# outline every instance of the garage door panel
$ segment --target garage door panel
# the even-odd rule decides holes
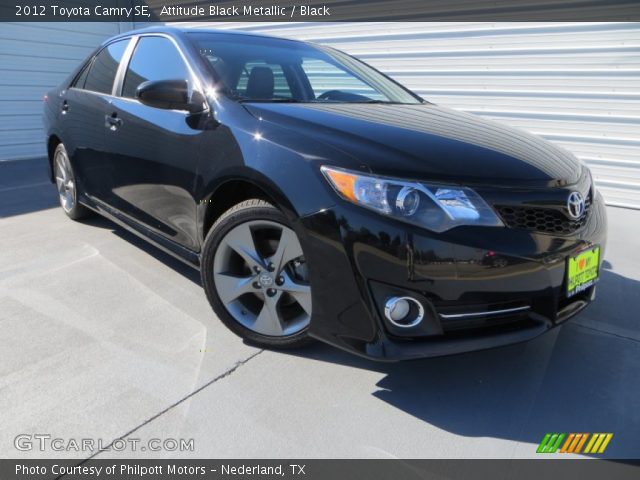
[[[26,88],[39,87],[43,90],[50,89],[52,85],[58,85],[69,76],[69,69],[65,72],[45,72],[37,71],[31,72],[17,71],[2,72],[0,79],[0,87],[11,86],[22,86]]]
[[[95,48],[112,35],[119,33],[121,26],[115,22],[39,22],[35,23],[5,23],[0,30],[0,161],[17,158],[26,158],[44,155],[44,134],[41,120],[43,95],[61,83]]]
[[[0,131],[10,131],[36,128],[40,128],[42,124],[42,117],[40,113],[28,114],[23,113],[19,116],[13,115],[6,115],[0,114]]]
[[[35,72],[67,74],[75,68],[78,64],[79,60],[75,58],[69,59],[57,59],[47,62],[47,71],[43,72],[43,62],[51,57],[30,57],[18,54],[12,53],[10,54],[0,54],[0,71],[5,75],[13,72],[20,77],[28,77],[28,75]]]
[[[44,141],[40,143],[28,143],[12,145],[4,145],[0,144],[0,162],[3,161],[26,159],[45,156],[46,152]]]
[[[638,80],[640,74],[631,76],[583,75],[572,75],[568,72],[558,75],[534,75],[524,72],[517,75],[512,72],[507,72],[487,74],[479,71],[465,73],[443,72],[421,72],[414,74],[395,74],[379,68],[386,73],[390,73],[393,78],[411,89],[423,92],[427,97],[429,92],[447,91],[453,89],[465,91],[473,89],[481,92],[485,90],[499,90],[503,92],[515,92],[523,90],[542,92],[549,92],[564,91],[569,87],[573,93],[596,92],[614,94],[638,94]]]
[[[68,23],[58,22],[11,23],[9,22],[3,22],[0,34],[0,39],[6,39],[27,38],[34,41],[42,41],[48,39],[55,45],[69,45],[73,46],[82,45],[93,45],[100,44],[107,37],[119,33],[118,26],[113,23],[107,22],[94,22],[90,25],[79,22]]]
[[[19,98],[31,99],[32,101],[38,99],[42,101],[44,94],[52,87],[44,86],[13,85],[5,88],[0,88],[0,102],[5,101],[15,103],[15,100]],[[51,86],[55,86],[61,82],[53,80]],[[18,114],[22,112],[21,108],[16,111]]]
[[[74,46],[66,45],[62,47],[53,49],[46,41],[39,42],[35,41],[13,40],[2,39],[0,42],[0,54],[10,54],[18,52],[22,55],[47,59],[81,59],[88,55],[96,45],[82,45]],[[101,42],[95,42],[98,44]]]

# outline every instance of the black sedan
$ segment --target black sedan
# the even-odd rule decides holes
[[[75,221],[96,211],[200,270],[203,286],[214,311],[226,326],[253,344],[272,348],[299,347],[314,338],[374,359],[392,360],[443,355],[524,341],[556,326],[585,308],[594,298],[606,237],[605,208],[588,169],[569,153],[533,135],[430,103],[357,59],[333,49],[302,42],[241,33],[158,27],[122,34],[105,42],[59,87],[45,96],[46,139],[51,169],[64,212]]]

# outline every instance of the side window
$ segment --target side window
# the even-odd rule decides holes
[[[371,87],[353,75],[341,69],[334,65],[323,60],[312,58],[304,58],[302,68],[310,83],[316,98],[325,92],[333,90],[365,96],[372,99],[384,99],[384,97]]]
[[[140,38],[128,67],[124,80],[122,96],[134,99],[136,90],[140,84],[146,81],[171,80],[189,80],[189,71],[180,54],[173,43],[168,38],[151,36]]]
[[[83,89],[111,95],[114,80],[121,60],[130,39],[125,39],[113,43],[104,48],[95,58],[89,69]]]
[[[262,60],[247,62],[244,66],[234,93],[240,96],[254,96],[247,92],[249,84],[249,79],[254,68],[266,68],[270,69],[273,75],[273,97],[280,98],[290,98],[293,96],[289,85],[282,68],[280,64],[270,64]]]
[[[83,68],[81,72],[77,75],[71,86],[72,87],[80,89],[83,89],[85,85],[86,79],[90,68],[91,62],[90,60]]]

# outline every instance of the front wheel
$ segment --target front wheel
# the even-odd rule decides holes
[[[307,264],[298,238],[287,219],[278,209],[263,200],[254,199],[241,202],[226,212],[215,222],[206,238],[202,257],[201,274],[204,288],[211,306],[225,325],[237,334],[254,344],[269,348],[292,348],[302,346],[310,341],[307,334],[311,318],[311,288],[309,284]]]

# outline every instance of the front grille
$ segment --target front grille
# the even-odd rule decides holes
[[[585,213],[578,219],[574,220],[569,218],[560,210],[542,207],[500,206],[495,206],[498,212],[506,226],[513,228],[523,229],[545,233],[563,235],[568,235],[573,233],[582,228],[586,223],[589,213],[591,205],[591,195],[589,194],[585,200]]]

